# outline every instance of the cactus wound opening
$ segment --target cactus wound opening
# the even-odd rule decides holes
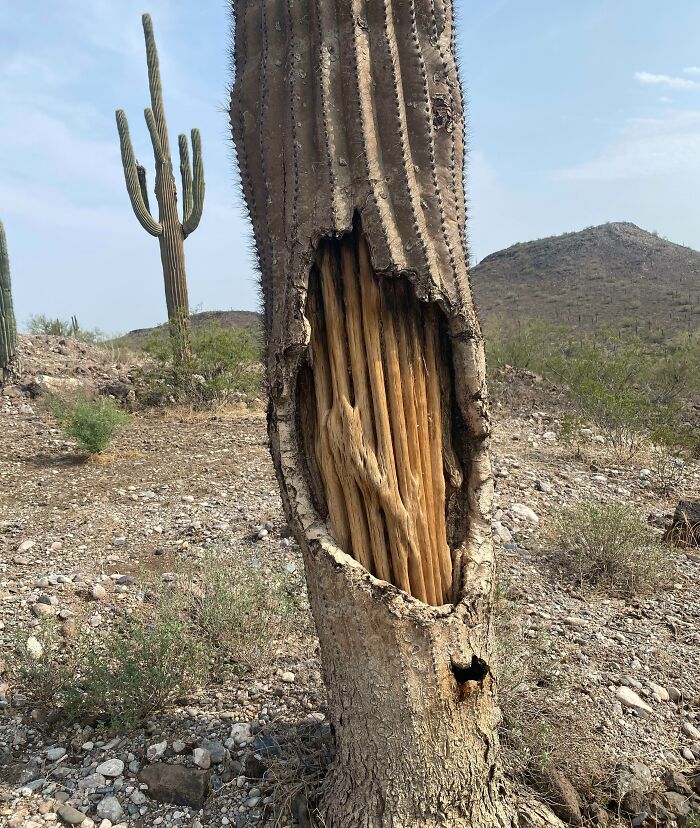
[[[438,606],[454,601],[454,574],[449,539],[464,533],[448,518],[450,494],[462,484],[463,475],[453,447],[453,384],[449,343],[438,307],[418,300],[410,283],[404,278],[376,277],[364,238],[357,231],[339,240],[323,240],[310,276],[306,313],[311,329],[309,360],[298,375],[298,427],[315,506],[326,519],[339,547],[377,577],[391,583],[425,603]]]

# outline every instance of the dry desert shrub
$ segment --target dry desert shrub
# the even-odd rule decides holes
[[[618,503],[599,504],[581,503],[575,506],[562,509],[549,528],[549,540],[552,545],[556,561],[565,572],[577,578],[583,587],[587,585],[625,596],[656,590],[669,580],[673,571],[673,562],[668,549],[655,537],[635,510],[626,504]]]

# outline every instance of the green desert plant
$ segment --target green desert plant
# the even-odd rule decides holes
[[[489,320],[486,326],[486,335],[487,357],[494,367],[501,368],[508,366],[544,373],[548,360],[571,336],[570,330],[565,326],[537,319],[524,319],[515,321],[504,317],[497,317]]]
[[[637,512],[630,506],[620,503],[597,504],[593,503],[582,503],[572,507],[563,509],[549,528],[549,538],[557,561],[563,570],[576,577],[582,585],[586,584],[623,595],[631,595],[658,589],[669,579],[674,567],[668,549],[655,538]]]
[[[193,158],[190,165],[187,137],[183,134],[178,136],[178,142],[182,183],[183,220],[179,220],[176,187],[164,109],[158,56],[150,14],[143,14],[142,19],[146,48],[151,106],[144,111],[155,158],[155,193],[159,211],[158,221],[150,212],[145,168],[137,163],[131,141],[127,119],[123,110],[117,110],[116,115],[126,187],[136,217],[147,232],[159,239],[172,348],[176,362],[186,362],[190,355],[190,336],[189,305],[185,266],[184,241],[198,226],[202,215],[205,187],[200,132],[193,128],[191,135]]]
[[[196,686],[205,677],[208,666],[208,655],[205,648],[195,639],[191,638],[184,623],[171,618],[158,617],[150,623],[131,618],[125,619],[121,626],[92,646],[84,646],[77,666],[77,676],[62,688],[63,709],[67,719],[72,721],[101,720],[112,730],[127,730],[141,725],[147,716],[162,709],[179,695]]]
[[[16,322],[13,305],[9,259],[4,225],[0,221],[0,381],[5,383],[17,370],[17,337]]]
[[[91,329],[81,329],[76,316],[72,316],[69,321],[57,317],[52,318],[42,314],[34,314],[27,322],[27,330],[34,335],[50,335],[73,338],[83,342],[92,343],[102,342],[106,337],[104,333],[97,328]]]
[[[226,328],[213,323],[208,325],[196,327],[192,333],[192,352],[186,363],[173,363],[167,338],[160,332],[154,333],[145,344],[144,349],[155,361],[155,367],[145,367],[141,372],[141,377],[146,389],[144,396],[158,400],[171,397],[178,401],[188,401],[200,407],[219,400],[224,400],[232,394],[248,396],[258,394],[262,383],[261,369],[262,349],[255,334],[245,328]]]
[[[98,722],[116,732],[140,726],[148,715],[163,709],[178,696],[197,689],[207,675],[219,673],[224,667],[239,670],[267,667],[274,661],[275,647],[295,631],[310,629],[310,618],[299,578],[291,575],[273,576],[265,573],[249,558],[209,553],[196,563],[185,561],[177,563],[172,581],[146,584],[147,600],[138,616],[126,617],[113,629],[90,631],[80,626],[71,640],[62,639],[55,619],[45,619],[33,630],[16,632],[11,673],[34,704],[59,709],[67,722]]]
[[[96,722],[113,731],[127,730],[140,726],[147,716],[163,708],[178,695],[197,686],[207,672],[209,661],[207,650],[197,638],[190,636],[184,624],[176,619],[157,614],[150,622],[130,617],[108,633],[89,635],[82,629],[73,641],[61,639],[56,623],[51,619],[43,622],[38,629],[16,636],[12,671],[23,691],[34,703],[56,708],[68,722]]]
[[[93,400],[82,397],[70,399],[56,397],[50,400],[49,405],[51,411],[66,434],[77,442],[79,448],[91,455],[98,454],[104,451],[118,431],[130,421],[130,415],[125,412],[111,399],[104,397],[99,397]]]
[[[176,567],[175,576],[167,592],[162,591],[159,600],[169,615],[186,621],[191,635],[199,638],[210,650],[212,666],[218,668],[228,663],[241,670],[257,668],[270,663],[273,645],[288,636],[293,629],[298,630],[308,622],[308,613],[302,605],[295,580],[290,576],[263,575],[260,566],[246,556],[218,555],[210,553],[196,563],[184,562]]]
[[[548,361],[547,373],[551,378],[565,382],[570,403],[575,413],[582,419],[594,423],[605,436],[617,459],[622,462],[632,459],[649,439],[679,448],[686,447],[698,439],[693,430],[683,423],[683,386],[659,372],[658,359],[647,354],[637,343],[620,344],[612,343],[606,348],[585,344],[561,352]]]
[[[28,630],[16,629],[12,637],[13,663],[12,669],[21,686],[23,693],[27,695],[34,704],[48,707],[60,703],[62,691],[69,682],[74,672],[76,654],[73,648],[66,648],[55,620],[50,618],[42,618],[37,627]]]

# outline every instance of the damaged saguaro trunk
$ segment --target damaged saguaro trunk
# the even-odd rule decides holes
[[[502,778],[499,766],[491,620],[495,572],[490,526],[492,478],[488,454],[489,423],[483,342],[468,283],[464,189],[464,111],[455,60],[453,4],[435,0],[235,0],[235,77],[230,114],[244,192],[254,230],[265,304],[266,366],[270,389],[269,436],[287,517],[303,550],[311,604],[317,626],[337,753],[320,810],[328,828],[513,825],[516,821],[557,822],[536,806],[519,811]]]

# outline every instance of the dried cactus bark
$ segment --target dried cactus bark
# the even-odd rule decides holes
[[[158,55],[150,15],[144,14],[142,18],[146,49],[151,105],[144,113],[154,152],[156,170],[155,193],[159,211],[158,221],[150,212],[145,168],[136,161],[124,110],[116,110],[116,118],[127,190],[135,215],[145,230],[159,240],[171,337],[176,362],[185,362],[191,356],[189,306],[185,264],[184,241],[199,225],[203,209],[205,186],[200,134],[198,129],[192,129],[191,136],[193,158],[190,164],[187,138],[184,134],[178,135],[178,142],[183,200],[182,223],[178,216],[177,193],[164,110]]]
[[[4,383],[8,382],[19,373],[19,366],[17,352],[17,335],[16,322],[13,305],[9,259],[4,225],[0,221],[0,380]]]
[[[304,554],[310,600],[318,632],[337,753],[320,810],[329,828],[556,824],[549,811],[529,804],[519,810],[500,772],[491,616],[495,571],[490,525],[493,482],[488,454],[489,422],[483,343],[468,282],[464,188],[464,109],[455,60],[453,6],[449,0],[235,0],[235,75],[230,114],[244,194],[255,234],[265,306],[266,364],[270,392],[269,435],[286,514]]]

